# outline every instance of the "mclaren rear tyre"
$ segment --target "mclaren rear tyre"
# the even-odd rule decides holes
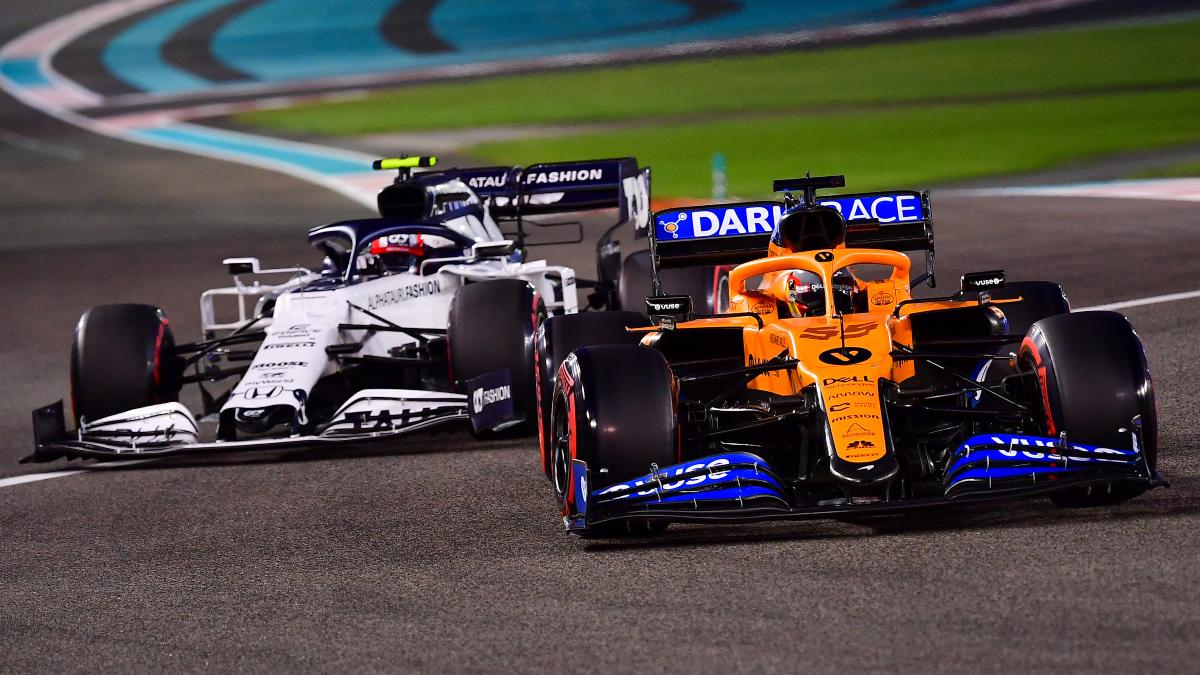
[[[593,491],[630,480],[649,473],[653,464],[664,468],[679,461],[677,409],[671,370],[661,354],[648,348],[625,345],[605,345],[579,349],[570,354],[562,364],[555,386],[550,425],[553,451],[552,477],[558,500],[565,506],[570,485],[571,463],[575,458],[587,463]],[[665,522],[632,520],[603,524],[589,528],[582,536],[603,537],[658,533],[666,528]]]
[[[468,284],[458,289],[450,308],[447,335],[447,351],[450,368],[450,379],[455,391],[471,396],[470,380],[499,371],[508,371],[513,409],[519,415],[516,423],[503,428],[505,435],[521,435],[534,430],[537,419],[534,372],[534,342],[538,326],[545,313],[544,305],[531,285],[524,281],[515,279],[501,279]]]
[[[182,371],[174,354],[174,339],[165,316],[157,307],[139,304],[113,304],[95,307],[83,314],[76,327],[71,354],[71,400],[76,423],[91,421],[136,408],[177,400],[180,387],[179,376]]]
[[[728,304],[727,271],[710,266],[698,266],[685,268],[661,270],[659,275],[665,295],[690,295],[696,313],[716,313]],[[653,295],[652,280],[652,266],[649,250],[642,250],[629,255],[622,263],[618,289],[620,309],[628,311],[645,312],[645,298]],[[720,292],[723,280],[725,290],[724,301],[721,300]]]
[[[1005,315],[1007,335],[1024,336],[1035,322],[1045,318],[1070,313],[1070,305],[1060,284],[1046,281],[1025,281],[1009,283],[991,293],[993,300],[1015,299],[1020,298],[1020,302],[996,304]],[[974,373],[978,380],[998,380],[1013,373],[1013,363],[1005,360],[989,360],[981,363]],[[1005,355],[1019,353],[1021,337],[1017,341],[1003,345],[996,350],[996,354]]]
[[[1142,451],[1150,468],[1155,470],[1157,455],[1157,416],[1152,383],[1143,346],[1128,320],[1118,312],[1090,311],[1049,317],[1035,322],[1021,346],[1020,363],[1022,368],[1036,373],[1042,407],[1039,431],[1051,437],[1066,431],[1068,440],[1096,446],[1124,449],[1133,448],[1134,419],[1139,417],[1142,430]],[[1095,506],[1116,503],[1139,495],[1147,488],[1143,484],[1118,482],[1103,486],[1064,491],[1051,497],[1059,506]]]
[[[548,478],[552,476],[551,453],[549,442],[550,409],[553,398],[555,378],[559,368],[570,353],[579,348],[600,345],[636,345],[642,337],[640,333],[632,333],[627,329],[652,325],[649,318],[637,312],[613,311],[609,312],[588,312],[550,317],[539,326],[535,346],[535,380],[537,389],[539,445],[542,470]]]

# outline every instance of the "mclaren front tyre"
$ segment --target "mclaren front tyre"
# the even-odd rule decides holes
[[[555,491],[563,511],[570,511],[572,465],[577,460],[587,464],[591,491],[596,491],[647,474],[655,467],[667,467],[680,462],[678,419],[673,375],[664,357],[653,349],[626,345],[603,345],[575,350],[561,365],[555,386],[551,420],[552,470]],[[592,525],[578,533],[587,538],[659,533],[667,526],[660,521],[625,519]]]
[[[1143,346],[1126,316],[1110,311],[1090,311],[1054,316],[1035,322],[1021,346],[1019,362],[1022,368],[1036,374],[1040,408],[1035,415],[1040,433],[1053,438],[1065,432],[1068,441],[1110,448],[1127,448],[1139,441],[1148,469],[1156,470],[1157,438],[1157,414],[1152,383]],[[1113,482],[1104,486],[1065,491],[1054,495],[1052,501],[1061,506],[1090,506],[1111,504],[1137,496],[1149,487],[1143,482]]]

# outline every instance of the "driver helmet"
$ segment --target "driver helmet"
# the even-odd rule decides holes
[[[787,304],[793,318],[809,316],[822,316],[826,314],[824,286],[822,278],[817,273],[797,269],[788,274],[787,285]],[[832,277],[835,314],[845,314],[854,313],[859,303],[859,290],[852,274],[846,268],[835,271]]]
[[[412,270],[426,256],[426,243],[422,234],[393,234],[380,237],[372,241],[368,250],[360,259],[360,268],[376,270],[380,273]]]

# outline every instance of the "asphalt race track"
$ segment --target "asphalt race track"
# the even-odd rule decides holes
[[[675,527],[656,539],[586,544],[563,533],[547,482],[537,472],[532,440],[480,445],[461,432],[348,451],[271,453],[122,467],[0,488],[0,671],[149,670],[660,671],[1051,670],[1192,671],[1200,658],[1200,540],[1200,459],[1196,402],[1200,394],[1200,299],[1127,309],[1150,354],[1161,420],[1160,469],[1173,485],[1115,508],[1059,511],[1046,502],[860,524],[825,522],[718,527]],[[65,396],[71,328],[79,314],[95,303],[137,301],[164,306],[183,340],[198,335],[198,293],[228,281],[218,261],[230,255],[259,255],[268,263],[316,263],[301,236],[309,225],[364,213],[339,195],[273,173],[109,140],[47,119],[6,98],[0,101],[0,265],[4,282],[0,292],[0,478],[74,467],[18,465],[31,445],[29,410]],[[1200,271],[1196,203],[1106,199],[941,197],[935,193],[940,278],[951,287],[963,271],[1006,267],[1012,279],[1059,279],[1077,307],[1196,289]],[[61,3],[24,4],[19,23],[34,26],[66,11]],[[590,246],[580,245],[551,255],[591,274]],[[0,23],[6,40],[21,27]]]

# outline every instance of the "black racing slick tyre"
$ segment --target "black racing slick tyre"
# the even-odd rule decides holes
[[[644,299],[653,294],[652,279],[652,267],[650,253],[647,249],[632,253],[621,262],[617,295],[620,309],[627,311],[644,312]]]
[[[727,271],[710,266],[698,266],[675,269],[661,270],[659,275],[665,295],[687,295],[692,298],[694,312],[699,313],[714,313],[727,303]],[[640,312],[645,312],[645,299],[653,294],[651,257],[648,249],[630,254],[622,263],[618,286],[618,299],[622,310]],[[722,279],[725,283],[726,301],[722,302],[717,296],[722,285]]]
[[[178,366],[174,354],[174,338],[162,310],[152,306],[139,304],[112,304],[95,307],[83,314],[76,327],[71,354],[71,400],[76,423],[93,421],[132,409],[177,400],[180,387]]]
[[[1035,322],[1042,319],[1070,312],[1070,304],[1061,286],[1057,283],[1044,281],[1011,282],[991,292],[993,300],[1013,299],[1020,298],[1019,302],[996,304],[1003,312],[1008,323],[1008,335],[1024,336]]]
[[[447,335],[447,351],[450,369],[450,378],[455,391],[469,395],[468,381],[495,371],[507,370],[511,379],[513,408],[520,421],[504,430],[506,434],[518,435],[533,431],[537,418],[534,375],[534,341],[538,325],[545,312],[541,299],[529,283],[516,279],[499,279],[467,284],[457,290],[450,308]]]
[[[607,312],[588,312],[550,317],[539,326],[535,345],[539,443],[542,471],[551,478],[551,453],[549,441],[550,410],[554,392],[554,383],[559,367],[571,352],[581,347],[612,344],[637,345],[643,334],[629,332],[628,328],[650,326],[651,322],[647,316],[636,312],[611,311]]]
[[[1036,372],[1040,396],[1042,432],[1051,437],[1066,432],[1069,441],[1105,447],[1129,449],[1133,446],[1131,431],[1134,418],[1140,416],[1142,428],[1142,450],[1151,469],[1156,467],[1158,438],[1156,408],[1152,383],[1143,346],[1127,318],[1114,311],[1091,311],[1054,316],[1035,322],[1021,346],[1020,365]],[[1147,487],[1140,483],[1116,483],[1102,488],[1084,488],[1056,493],[1051,499],[1060,506],[1087,506],[1111,504],[1142,494]]]
[[[562,507],[568,509],[572,459],[587,462],[593,491],[630,480],[649,473],[652,463],[663,469],[680,461],[677,409],[673,375],[664,357],[655,350],[638,346],[620,345],[602,345],[575,350],[563,361],[555,386],[551,417],[553,456],[552,476],[556,493]],[[651,533],[665,529],[661,523],[642,521],[619,521],[610,525],[592,526],[586,533],[591,536],[611,536],[633,533]]]
[[[1045,281],[1024,281],[1010,283],[991,292],[993,300],[1021,299],[1017,302],[996,304],[1004,314],[1007,323],[1006,334],[1016,336],[1013,342],[1002,345],[995,352],[1005,355],[1019,353],[1020,341],[1036,321],[1070,312],[1070,306],[1062,287],[1057,283]],[[975,371],[979,378],[998,380],[1014,373],[1013,366],[1009,361],[989,360],[983,364],[982,368]]]

